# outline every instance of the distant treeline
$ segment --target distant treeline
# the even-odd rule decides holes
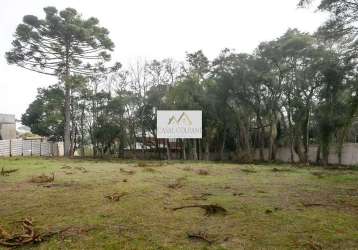
[[[121,156],[124,150],[149,149],[160,151],[160,143],[156,138],[156,109],[199,109],[203,111],[203,140],[181,140],[177,143],[184,159],[209,159],[210,153],[235,152],[240,160],[251,161],[255,151],[259,151],[262,160],[265,148],[269,149],[269,160],[275,160],[276,151],[279,146],[288,146],[291,150],[292,159],[295,151],[302,163],[307,163],[309,144],[318,144],[317,162],[327,164],[330,147],[335,144],[340,160],[343,142],[355,139],[355,119],[358,107],[357,48],[357,1],[340,1],[322,0],[319,9],[332,12],[332,17],[313,35],[292,28],[275,40],[261,43],[252,54],[237,53],[225,48],[214,60],[209,60],[202,51],[187,53],[185,62],[178,62],[171,59],[142,61],[126,66],[117,65],[107,68],[84,64],[94,56],[84,54],[103,49],[112,50],[113,45],[107,38],[108,32],[102,29],[86,31],[69,28],[65,29],[77,43],[63,44],[59,38],[62,34],[42,30],[38,27],[52,28],[47,23],[67,24],[77,20],[76,24],[86,30],[88,26],[97,26],[99,20],[89,19],[82,22],[73,8],[58,13],[53,9],[46,9],[46,20],[24,19],[25,24],[38,32],[37,36],[17,29],[20,45],[14,43],[15,49],[7,55],[10,63],[20,64],[30,60],[30,64],[37,70],[54,68],[60,83],[40,90],[37,97],[22,117],[22,122],[30,127],[34,133],[47,136],[54,140],[65,140],[65,152],[71,156],[76,149],[83,153],[86,145],[92,145],[95,157],[108,154]],[[57,41],[59,45],[53,51],[68,64],[59,64],[57,68],[41,57],[48,50],[52,40]],[[24,43],[37,40],[46,46],[40,53],[38,48],[28,47],[36,52],[39,58],[25,54]],[[103,59],[110,60],[106,53],[98,54]],[[37,37],[46,34],[43,40]],[[37,63],[43,63],[37,68]]]

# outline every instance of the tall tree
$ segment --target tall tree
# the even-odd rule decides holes
[[[113,50],[114,46],[113,42],[109,38],[109,31],[99,25],[99,20],[93,17],[85,19],[73,8],[67,8],[59,12],[55,7],[46,7],[44,10],[46,17],[42,19],[32,15],[26,15],[23,19],[23,23],[18,25],[15,34],[15,39],[12,43],[13,48],[6,55],[8,63],[17,65],[23,68],[40,73],[50,75],[57,76],[63,85],[65,90],[65,122],[64,135],[65,155],[70,156],[71,132],[71,105],[72,77],[78,75],[91,75],[106,71],[104,62],[111,59],[109,52]],[[117,63],[112,69],[117,69],[119,65]]]

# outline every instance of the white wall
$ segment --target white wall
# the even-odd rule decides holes
[[[342,165],[358,165],[358,143],[347,143],[343,145],[342,154]],[[278,148],[276,155],[276,160],[287,162],[291,162],[291,152],[289,147],[282,148]],[[331,146],[328,162],[331,164],[338,164],[338,157],[337,150],[336,146]],[[317,153],[318,147],[317,145],[310,145],[308,157],[310,162],[315,162]],[[255,159],[258,160],[260,159],[259,150],[255,150]],[[264,149],[264,159],[267,160],[268,158],[268,149]],[[294,161],[299,163],[299,157],[294,151]]]

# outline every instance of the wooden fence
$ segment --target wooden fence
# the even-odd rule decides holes
[[[63,156],[63,144],[60,142],[42,142],[38,140],[31,140],[13,139],[11,140],[0,140],[0,157],[23,156]]]

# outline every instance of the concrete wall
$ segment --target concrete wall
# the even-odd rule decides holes
[[[343,145],[342,154],[342,165],[358,165],[358,143],[347,143]],[[289,147],[281,148],[277,149],[276,160],[284,162],[291,162],[291,153]],[[333,144],[331,147],[328,162],[329,160],[329,164],[339,164],[337,149]],[[318,149],[318,145],[311,145],[309,148],[309,154],[308,154],[310,162],[316,162],[317,151]],[[266,161],[268,158],[268,150],[264,148],[264,157]],[[294,152],[294,162],[299,162],[299,156]],[[258,150],[256,150],[254,159],[258,160],[260,159]]]
[[[48,142],[41,142],[38,140],[31,140],[14,139],[10,140],[0,140],[0,157],[19,156],[63,156],[63,142],[58,143]]]
[[[342,165],[358,165],[358,143],[348,143],[344,144],[342,152]],[[135,151],[124,151],[124,158],[135,159],[158,159],[158,153],[154,152],[146,151],[144,157],[140,149]],[[287,146],[282,148],[278,148],[276,155],[276,160],[289,163],[291,162],[291,151]],[[210,160],[238,161],[240,161],[236,153],[232,152],[225,152],[223,156],[224,158],[220,160],[220,154],[211,152],[210,155]],[[338,157],[336,146],[332,145],[329,156],[329,164],[339,164]],[[316,162],[316,158],[318,147],[317,145],[311,145],[309,149],[309,154],[308,154],[310,162]],[[177,159],[177,160],[181,159],[180,157],[180,153],[176,153],[172,152],[171,156],[173,160]],[[259,151],[260,150],[256,150],[254,156],[254,160],[260,160]],[[268,150],[264,148],[264,159],[268,161]],[[294,162],[299,162],[299,156],[294,152]],[[163,151],[161,154],[161,159],[166,159],[166,152]]]

